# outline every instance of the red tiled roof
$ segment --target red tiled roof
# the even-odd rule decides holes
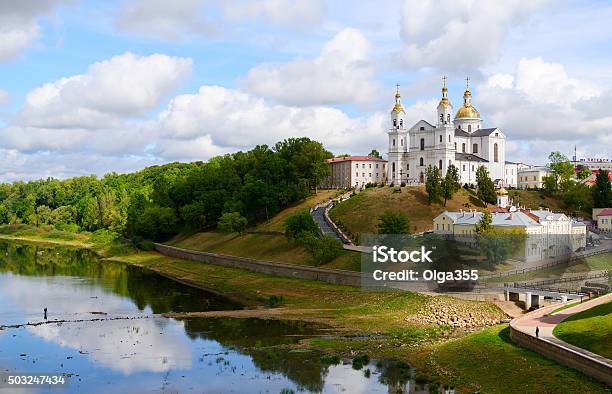
[[[353,161],[372,161],[385,162],[387,161],[381,158],[369,156],[349,156],[347,157],[337,157],[329,159],[327,159],[328,164],[329,163],[336,162]]]
[[[612,216],[612,208],[605,208],[596,216]]]
[[[536,215],[529,211],[530,210],[521,209],[521,212],[525,213],[527,216],[539,223],[540,222],[540,218]]]

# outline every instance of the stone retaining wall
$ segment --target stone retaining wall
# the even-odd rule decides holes
[[[240,257],[204,252],[189,250],[156,243],[155,248],[158,252],[164,255],[193,261],[242,269],[260,273],[278,276],[319,281],[336,284],[352,286],[361,286],[361,273],[350,271],[330,269],[325,269],[314,267],[274,262],[263,261]]]
[[[518,327],[518,322],[530,314],[526,314],[511,321],[510,326],[510,337],[512,341],[523,347],[527,348],[568,367],[573,368],[607,384],[612,387],[612,365],[597,358],[588,356],[556,343],[554,343],[542,337],[538,338],[528,333],[521,331]],[[532,312],[532,314],[542,315],[551,312],[563,304],[556,304]]]

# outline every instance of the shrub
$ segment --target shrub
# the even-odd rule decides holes
[[[58,229],[52,229],[47,235],[48,238],[66,240],[72,240],[76,239],[76,235],[74,233],[66,231],[56,230]]]
[[[283,304],[284,302],[284,298],[281,294],[280,296],[275,295],[271,295],[268,299],[268,306],[272,308],[277,307]]]
[[[324,236],[322,237],[306,233],[304,233],[300,239],[302,244],[311,257],[312,261],[315,265],[321,265],[332,261],[343,253],[342,243],[334,237],[328,236]]]
[[[401,212],[395,213],[388,210],[379,216],[379,220],[378,229],[379,234],[407,234],[409,231],[409,221],[406,215]]]
[[[340,362],[341,361],[339,356],[335,355],[325,355],[321,356],[320,360],[322,364],[331,365],[338,365]]]
[[[220,218],[218,222],[218,229],[223,232],[228,233],[232,233],[236,232],[242,235],[246,229],[247,225],[247,219],[237,212],[229,212],[223,214]]]
[[[304,234],[318,235],[318,227],[313,218],[312,218],[308,209],[302,209],[285,218],[284,227],[286,237],[290,239],[298,239]]]
[[[403,187],[407,186],[406,185],[406,182],[401,182],[400,186]]]
[[[352,359],[352,365],[353,369],[359,370],[363,368],[363,366],[367,365],[368,364],[370,360],[369,356],[363,354],[357,356]]]
[[[80,227],[75,223],[65,223],[61,222],[54,225],[57,230],[59,230],[73,233],[77,233],[80,231]]]

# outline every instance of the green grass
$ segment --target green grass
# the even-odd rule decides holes
[[[586,260],[586,264],[592,269],[597,270],[601,269],[602,271],[607,269],[612,270],[612,253],[606,253],[589,257]]]
[[[248,229],[249,233],[243,235],[222,233],[213,231],[197,233],[186,237],[177,237],[167,243],[171,245],[188,249],[250,258],[261,260],[274,261],[293,264],[302,264],[311,265],[310,257],[304,248],[296,242],[291,242],[282,234],[284,221],[288,216],[300,209],[309,208],[336,196],[338,192],[334,190],[324,190],[291,207],[284,210],[274,216],[270,220],[255,227]],[[360,270],[360,254],[352,251],[345,251],[342,255],[321,267],[358,271]]]
[[[428,204],[427,197],[424,187],[418,186],[409,186],[401,188],[401,193],[394,193],[391,187],[378,187],[370,188],[337,205],[331,210],[330,214],[335,222],[346,230],[352,238],[357,238],[361,233],[377,233],[378,218],[386,209],[395,212],[404,212],[410,220],[410,232],[417,232],[433,230],[433,218],[445,210],[454,211],[476,207],[469,201],[470,194],[462,188],[456,194],[453,199],[448,201],[446,207],[441,203]]]
[[[570,316],[555,327],[553,334],[560,339],[566,342],[600,355],[607,358],[612,359],[612,301],[611,301]]]
[[[460,387],[465,387],[467,392],[507,393],[606,393],[605,386],[572,369],[562,366],[531,351],[513,344],[509,338],[509,328],[506,324],[482,330],[476,333],[434,347],[428,358],[429,366],[443,376],[451,376],[451,382]]]

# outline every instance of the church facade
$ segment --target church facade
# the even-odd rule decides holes
[[[398,86],[395,97],[395,104],[391,112],[391,123],[388,133],[388,147],[387,183],[420,184],[424,182],[427,165],[438,166],[443,178],[450,165],[454,165],[458,170],[461,184],[475,184],[477,168],[481,166],[486,167],[495,185],[517,187],[517,164],[506,161],[506,136],[499,128],[483,128],[479,111],[472,104],[472,96],[469,87],[469,79],[463,96],[464,102],[457,112],[453,113],[453,107],[448,97],[448,90],[446,86],[446,78],[443,78],[442,97],[437,107],[437,119],[434,124],[422,119],[408,128],[405,112],[401,104],[401,97]]]

